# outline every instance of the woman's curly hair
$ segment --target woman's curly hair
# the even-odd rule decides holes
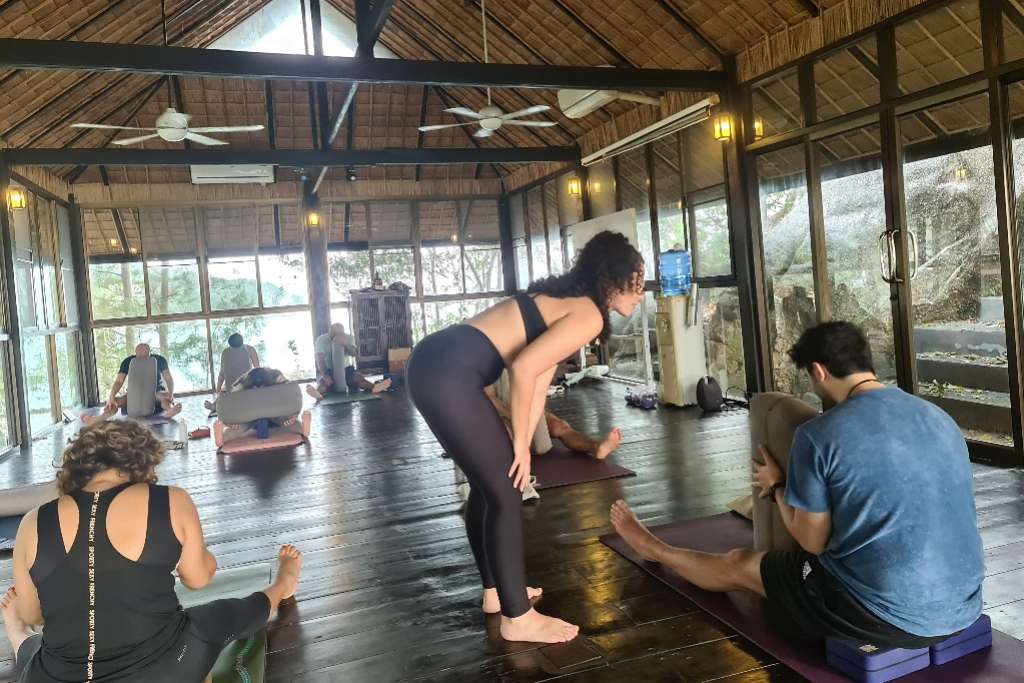
[[[134,421],[99,420],[85,427],[64,451],[60,468],[57,474],[58,485],[61,493],[68,494],[81,489],[98,473],[110,469],[124,473],[132,483],[156,483],[155,467],[163,460],[165,453],[163,445],[148,428]]]
[[[604,230],[591,238],[579,253],[573,266],[567,273],[538,280],[530,284],[527,293],[537,293],[560,298],[586,296],[592,299],[603,315],[603,328],[599,338],[606,340],[611,332],[609,316],[609,300],[616,292],[637,292],[643,288],[643,258],[637,249],[630,244],[623,234]]]

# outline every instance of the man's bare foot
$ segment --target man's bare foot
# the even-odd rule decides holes
[[[24,640],[33,634],[32,629],[21,618],[18,614],[16,607],[17,596],[14,587],[10,587],[0,600],[0,613],[3,617],[6,634],[13,651],[17,652]]]
[[[600,460],[604,460],[619,447],[622,439],[622,434],[620,429],[616,427],[611,430],[602,442],[599,443],[594,454],[595,459]]]
[[[317,401],[323,400],[323,395],[312,385],[306,385],[306,393]]]
[[[543,615],[532,608],[526,613],[516,618],[501,617],[500,632],[503,638],[510,641],[544,643],[558,643],[571,641],[578,635],[579,627],[559,619]]]
[[[81,421],[85,426],[90,424],[101,416],[95,416],[84,413],[79,416]]]
[[[214,443],[219,449],[224,443],[224,439],[225,425],[222,421],[218,419],[213,426]]]
[[[294,546],[290,544],[281,545],[278,560],[278,566],[273,583],[264,592],[271,601],[271,613],[275,610],[280,602],[293,597],[297,589],[303,560],[301,552]]]
[[[209,411],[216,411],[216,401],[206,400],[204,402],[204,407]]]
[[[302,433],[304,437],[309,438],[311,431],[311,422],[312,416],[311,412],[307,410],[302,413]]]
[[[610,515],[611,521],[616,531],[627,543],[634,550],[646,561],[657,561],[661,550],[665,544],[654,536],[638,519],[629,506],[622,500],[617,500],[611,508]]]
[[[373,385],[372,392],[374,394],[378,394],[388,390],[391,386],[392,383],[390,378],[387,378]]]
[[[182,411],[183,407],[182,403],[173,404],[164,411],[164,417],[169,419],[174,417]]]
[[[496,588],[484,589],[483,598],[483,611],[487,614],[496,614],[500,612],[500,602]],[[531,587],[527,587],[527,596],[530,601],[541,596],[543,592],[543,588]]]

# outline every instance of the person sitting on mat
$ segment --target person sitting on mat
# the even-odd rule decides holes
[[[250,345],[245,345],[242,335],[236,332],[228,336],[228,347],[222,350],[220,368],[214,392],[218,395],[231,387],[240,376],[251,369],[260,367],[260,360],[256,349]],[[209,410],[216,410],[215,401],[206,400],[203,405]]]
[[[280,546],[276,578],[268,587],[245,598],[217,600],[183,611],[174,589],[174,570],[186,588],[199,589],[210,583],[218,564],[206,546],[199,516],[190,495],[179,488],[156,485],[156,470],[166,449],[148,428],[133,421],[102,421],[85,427],[65,450],[57,477],[61,497],[29,512],[19,528],[13,558],[14,585],[0,601],[7,638],[14,653],[17,681],[25,683],[68,681],[145,681],[149,683],[200,683],[210,671],[222,649],[233,640],[248,637],[264,627],[281,602],[295,595],[303,557],[293,545]],[[45,623],[40,633],[32,627]]]
[[[315,388],[311,385],[306,387],[307,393],[319,402],[335,385],[337,381],[335,373],[338,369],[334,367],[334,351],[337,346],[345,360],[344,375],[345,386],[351,389],[380,393],[389,389],[392,381],[388,378],[376,383],[371,382],[358,372],[353,365],[349,363],[350,357],[355,356],[357,352],[353,338],[347,334],[342,324],[333,322],[328,333],[317,337],[314,345],[316,369],[318,380]]]
[[[578,633],[578,626],[538,613],[531,603],[542,591],[527,587],[523,537],[522,495],[530,480],[531,464],[530,441],[542,414],[546,393],[559,360],[598,337],[608,339],[610,311],[629,317],[644,296],[644,265],[642,256],[622,234],[605,231],[594,236],[582,248],[568,273],[533,282],[527,292],[502,301],[464,322],[428,335],[415,346],[406,368],[406,379],[411,399],[441,445],[467,477],[471,489],[464,514],[467,534],[483,587],[483,611],[501,614],[500,635],[507,640],[550,643],[571,641]],[[507,367],[510,379],[512,437],[484,392]]]
[[[154,389],[154,414],[162,410],[165,417],[171,418],[177,415],[182,409],[182,404],[174,402],[174,381],[166,358],[161,355],[152,353],[150,345],[141,342],[135,349],[135,354],[124,359],[120,365],[119,370],[100,416],[101,419],[110,417],[127,405],[127,394],[118,395],[127,379],[131,363],[134,358],[146,358],[151,356],[156,360],[157,368],[157,383]],[[84,415],[80,418],[87,424],[96,418],[92,416]]]
[[[236,379],[230,388],[230,392],[239,392],[286,383],[290,380],[280,371],[273,368],[257,367],[251,369]],[[242,430],[250,428],[248,424],[236,425],[228,425],[218,419],[214,424],[215,443],[220,444],[224,442],[223,435],[226,430]],[[272,419],[273,425],[280,427],[289,427],[297,423],[300,416],[296,415],[281,419]],[[311,431],[311,413],[307,411],[302,414],[302,435],[308,439]]]
[[[973,624],[981,616],[984,569],[982,542],[977,529],[972,470],[965,441],[956,423],[935,405],[880,382],[874,371],[869,343],[861,330],[848,322],[829,322],[807,330],[788,353],[796,366],[809,374],[813,390],[828,410],[796,430],[786,473],[762,446],[765,465],[755,465],[753,483],[761,489],[760,495],[777,503],[786,527],[802,550],[760,552],[741,548],[722,555],[671,547],[651,534],[622,500],[613,505],[610,518],[617,532],[645,560],[659,562],[698,587],[711,591],[747,590],[767,599],[768,614],[785,635],[808,638],[839,637],[887,648],[924,648],[941,641]]]
[[[598,460],[604,460],[619,447],[622,437],[621,430],[617,427],[612,429],[601,441],[597,441],[575,430],[570,424],[553,413],[545,409],[544,418],[550,439],[560,439],[566,447],[573,451],[589,454]],[[484,390],[495,409],[505,423],[507,429],[511,432],[511,414],[507,406],[498,396],[497,383],[488,387]],[[507,371],[499,382],[506,381]]]

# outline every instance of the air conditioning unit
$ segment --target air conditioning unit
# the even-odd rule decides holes
[[[241,184],[254,183],[265,184],[274,182],[274,165],[267,165],[234,164],[236,165],[191,165],[191,176],[193,184]]]
[[[591,165],[643,146],[663,137],[673,134],[685,128],[707,120],[710,116],[712,106],[718,104],[719,100],[718,95],[713,95],[672,115],[584,157],[581,162],[585,166]]]
[[[656,106],[661,103],[658,98],[610,90],[558,90],[558,97],[559,108],[566,117],[574,119],[581,118],[591,113],[617,99],[621,99]]]

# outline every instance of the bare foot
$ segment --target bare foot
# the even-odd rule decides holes
[[[18,614],[16,607],[17,596],[14,587],[10,587],[0,600],[0,613],[3,617],[6,634],[14,652],[18,650],[23,641],[34,633],[31,629],[21,618]]]
[[[600,460],[604,460],[614,451],[619,447],[622,439],[622,434],[620,429],[616,427],[611,430],[602,442],[598,446],[594,454],[595,459]]]
[[[311,431],[311,420],[312,416],[310,411],[307,410],[302,413],[302,433],[304,437],[309,438]]]
[[[634,550],[646,561],[657,561],[661,550],[665,544],[654,536],[638,519],[629,506],[622,500],[618,500],[613,505],[610,512],[610,519],[616,531],[627,543]]]
[[[500,633],[505,640],[524,642],[547,643],[558,643],[571,641],[578,635],[579,627],[559,619],[543,615],[531,608],[528,612],[521,616],[515,618],[501,617]]]
[[[483,611],[487,614],[496,614],[500,612],[500,602],[496,588],[484,589],[483,600]],[[527,596],[530,601],[541,596],[543,592],[543,588],[531,587],[527,587]]]
[[[372,394],[378,394],[388,390],[391,386],[392,383],[390,378],[387,378],[375,384],[372,389]]]
[[[214,442],[219,449],[224,443],[225,424],[219,418],[214,424],[213,428]]]
[[[80,417],[81,422],[85,425],[91,424],[99,416],[95,416],[83,413]]]
[[[323,395],[312,385],[306,385],[306,393],[317,401],[323,400]]]
[[[179,414],[182,410],[183,406],[180,402],[176,404],[172,404],[170,408],[167,408],[164,412],[164,417],[169,419],[174,417]]]
[[[216,411],[216,401],[206,400],[204,402],[204,407],[209,411]]]
[[[298,584],[303,560],[302,554],[294,545],[286,544],[280,547],[278,562],[278,567],[272,588],[278,588],[281,601],[294,597]]]

